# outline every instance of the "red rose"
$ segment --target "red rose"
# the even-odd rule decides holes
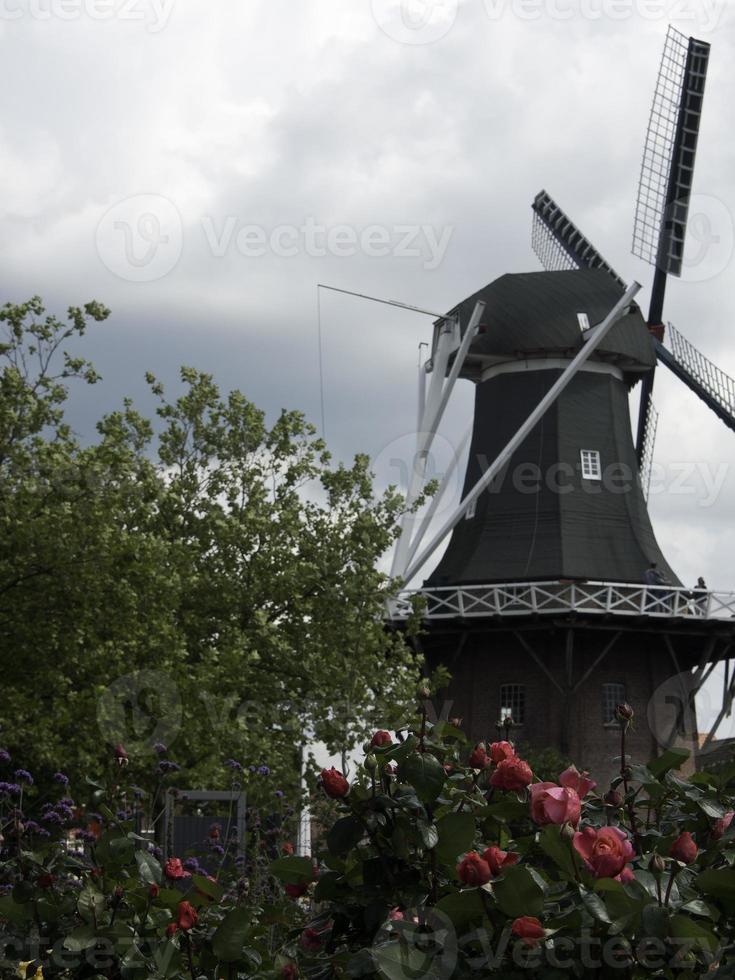
[[[178,930],[178,926],[176,922],[170,922],[166,928],[166,936],[171,939]]]
[[[531,798],[531,816],[536,823],[542,826],[550,824],[562,825],[568,823],[575,827],[579,824],[581,813],[581,806],[580,799],[574,789],[558,786],[549,782],[532,784],[530,788]]]
[[[481,742],[475,746],[469,758],[469,766],[474,769],[485,769],[490,763],[490,759],[487,754],[485,743]]]
[[[383,748],[392,745],[392,738],[389,732],[385,730],[379,730],[374,733],[371,740],[371,746]]]
[[[545,930],[537,918],[529,916],[524,916],[515,919],[512,925],[512,933],[529,946],[536,946],[540,940],[545,937]]]
[[[287,855],[294,855],[295,849],[293,843],[289,842],[285,842],[282,846],[282,852]]]
[[[282,967],[281,974],[283,980],[295,980],[298,976],[298,968],[295,963],[289,962]]]
[[[284,889],[289,896],[293,898],[298,898],[304,895],[308,890],[308,883],[304,882],[300,883],[289,883],[285,884]]]
[[[317,952],[322,948],[324,940],[322,933],[308,926],[302,933],[300,939],[300,944],[305,951],[309,952]]]
[[[490,744],[489,754],[492,760],[496,765],[506,759],[512,758],[516,755],[513,746],[507,741],[500,741]]]
[[[721,819],[716,820],[712,828],[711,835],[714,840],[718,840],[722,838],[728,829],[735,815],[735,811],[728,811]]]
[[[173,881],[191,877],[191,873],[185,870],[180,859],[178,858],[169,858],[164,865],[164,873],[166,877]]]
[[[502,760],[497,766],[490,779],[491,786],[504,790],[513,791],[519,791],[525,788],[532,782],[533,774],[527,762],[514,756]]]
[[[404,921],[404,915],[402,911],[397,907],[396,907],[389,911],[388,920],[391,921]]]
[[[198,914],[195,908],[187,901],[181,901],[178,906],[177,923],[178,928],[184,931],[188,931],[198,924]]]
[[[482,858],[488,865],[492,876],[496,877],[500,875],[503,868],[514,864],[519,860],[519,855],[514,852],[506,852],[495,846],[490,846],[483,851]]]
[[[684,830],[672,845],[669,853],[671,857],[684,864],[688,865],[692,863],[696,860],[698,849],[696,844],[692,837],[691,833]]]
[[[160,890],[159,885],[155,883],[151,883],[149,890],[149,895],[151,899],[155,899],[158,897]]]
[[[324,768],[321,773],[321,779],[322,785],[327,796],[331,798],[343,798],[349,793],[349,783],[342,773],[333,767],[328,770]]]
[[[457,874],[461,882],[466,885],[475,886],[483,885],[489,881],[491,877],[491,871],[487,862],[476,852],[472,851],[467,854],[464,858],[457,866]]]
[[[129,757],[124,747],[121,743],[117,743],[114,747],[114,755],[117,763],[120,767],[129,763]]]
[[[47,889],[51,887],[55,883],[56,877],[52,874],[44,874],[39,877],[37,883],[40,888]]]
[[[596,788],[597,784],[595,781],[589,778],[589,774],[586,770],[580,773],[574,764],[560,774],[559,779],[561,786],[574,790],[581,799],[585,797],[587,793]]]
[[[635,853],[631,844],[624,832],[615,827],[604,827],[597,830],[588,827],[574,835],[573,844],[578,853],[582,856],[591,872],[598,878],[617,878],[624,870],[627,863],[633,858]]]

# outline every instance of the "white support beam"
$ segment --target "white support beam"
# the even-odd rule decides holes
[[[417,423],[417,432],[421,431],[425,411],[426,397],[426,370],[425,365],[422,361],[422,348],[425,346],[422,342],[419,346],[418,371],[418,400]]]
[[[594,352],[612,327],[625,312],[642,286],[635,281],[601,323],[592,330],[580,350],[562,374],[471,490],[425,548],[406,568],[403,578],[408,583],[431,556],[464,515],[471,503],[475,501],[509,460],[533,428],[587,360]]]
[[[445,381],[447,366],[455,333],[460,321],[452,319],[445,320],[440,328],[433,359],[432,376],[423,416],[417,435],[417,449],[408,489],[401,526],[401,533],[396,545],[391,571],[391,577],[402,576],[407,565],[411,530],[416,519],[411,510],[424,484],[428,459],[432,443],[458,376],[463,364],[485,307],[484,302],[477,302],[464,335],[457,351],[449,376]]]
[[[406,560],[407,565],[411,562],[421,542],[424,538],[433,519],[440,503],[444,496],[462,455],[471,435],[472,427],[469,427],[466,431],[450,462],[437,490],[433,497],[417,531],[411,541]]]

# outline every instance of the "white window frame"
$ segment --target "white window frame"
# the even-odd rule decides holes
[[[626,701],[626,687],[624,683],[620,682],[606,682],[602,684],[602,706],[603,724],[608,726],[617,725],[618,723],[615,717],[614,710],[617,705]]]
[[[507,717],[511,717],[515,725],[523,725],[525,718],[526,699],[525,696],[525,685],[521,684],[504,684],[500,686],[500,718],[501,722],[505,721]]]
[[[583,479],[590,480],[602,480],[602,472],[600,452],[596,450],[582,449],[580,452],[581,474]]]

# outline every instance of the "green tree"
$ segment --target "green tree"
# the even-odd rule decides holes
[[[64,419],[69,380],[93,383],[99,378],[90,363],[63,353],[64,344],[83,335],[90,321],[103,321],[109,312],[97,303],[69,310],[68,323],[46,315],[39,298],[27,303],[0,309],[0,363],[0,646],[3,674],[2,743],[38,770],[64,769],[77,780],[99,768],[117,735],[142,775],[155,769],[154,740],[168,741],[169,755],[187,767],[194,782],[215,784],[225,757],[270,767],[293,779],[301,743],[309,736],[343,747],[346,727],[355,743],[377,719],[384,726],[399,718],[414,689],[418,663],[403,636],[384,630],[383,615],[392,585],[376,564],[395,536],[403,500],[395,493],[375,497],[367,457],[358,455],[350,466],[336,465],[301,413],[284,410],[273,425],[238,391],[223,396],[210,375],[182,368],[183,395],[170,401],[154,377],[147,378],[159,404],[155,423],[141,416],[129,401],[97,423],[98,437],[93,445],[80,445]]]

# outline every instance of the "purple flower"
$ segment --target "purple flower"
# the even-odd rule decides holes
[[[77,839],[89,844],[95,844],[97,841],[97,837],[92,833],[88,831],[82,830],[78,830],[75,836]]]
[[[116,813],[116,819],[121,821],[125,821],[129,819],[131,815],[129,811],[125,810],[118,810]]]
[[[181,767],[173,761],[167,760],[162,760],[158,762],[157,770],[159,774],[165,774],[180,771]]]
[[[29,785],[33,785],[34,780],[30,772],[26,770],[22,769],[17,769],[14,774],[16,779]]]
[[[183,866],[186,870],[194,872],[200,872],[200,866],[197,857],[188,857],[183,862]]]
[[[69,784],[69,779],[64,773],[60,772],[56,772],[53,777],[54,781],[61,784],[61,785],[66,786]]]
[[[13,886],[10,884],[2,884],[0,887],[0,895],[5,896],[11,893]]]
[[[28,820],[25,824],[25,831],[30,834],[36,834],[43,829],[40,826],[37,822],[32,820]]]
[[[284,791],[280,790],[276,790],[275,793],[276,798],[280,799],[284,797],[285,795]]]
[[[161,861],[163,857],[163,852],[161,848],[157,846],[154,846],[151,851],[153,855],[157,860]]]
[[[71,808],[59,803],[57,805],[56,810],[63,819],[68,820],[72,820],[74,816],[74,812]]]
[[[158,742],[153,745],[153,750],[159,755],[165,755],[167,752],[167,746],[160,742]]]
[[[5,793],[9,795],[19,795],[21,791],[21,788],[18,784],[5,782],[0,782],[0,793]]]
[[[264,776],[270,776],[270,770],[268,766],[262,765],[257,768],[258,774]]]
[[[62,825],[64,821],[62,816],[54,810],[50,810],[43,815],[41,819],[45,822],[50,823],[57,825]]]
[[[68,797],[63,797],[59,802],[62,806],[74,807],[75,805],[74,800]]]
[[[225,851],[223,845],[214,843],[216,844],[212,844],[211,849],[213,852],[219,855],[224,855]]]
[[[11,757],[7,750],[3,748],[4,749],[0,749],[0,763],[7,763],[11,761]]]
[[[86,814],[88,819],[97,822],[101,826],[104,824],[104,820],[101,814],[94,812],[90,812]]]
[[[233,759],[227,759],[224,763],[225,767],[232,769],[238,772],[242,772],[243,768],[241,764],[237,761]]]

